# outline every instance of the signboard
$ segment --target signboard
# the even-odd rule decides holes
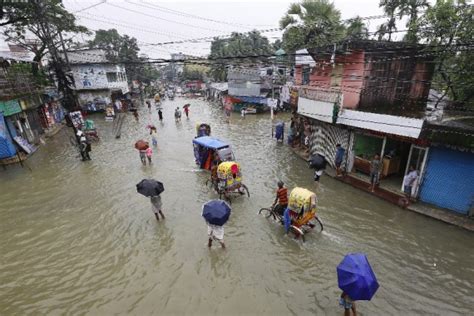
[[[5,116],[9,116],[18,113],[20,113],[22,110],[19,103],[17,99],[13,100],[5,101],[0,101],[0,112],[3,112],[4,117]]]
[[[17,136],[13,138],[18,145],[28,154],[30,154],[34,152],[37,148],[29,143],[25,139],[20,136]]]
[[[335,104],[331,102],[326,102],[307,99],[300,96],[298,100],[298,109],[297,113],[323,122],[332,123],[333,121],[333,113]]]

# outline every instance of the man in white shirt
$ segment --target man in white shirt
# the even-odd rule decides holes
[[[416,171],[412,165],[411,167],[410,165],[408,174],[404,177],[403,185],[404,189],[404,192],[408,199],[412,198],[411,197],[413,186],[415,182],[418,177],[418,174],[417,169]]]

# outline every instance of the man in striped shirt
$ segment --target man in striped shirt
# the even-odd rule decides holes
[[[276,197],[272,207],[274,207],[276,212],[282,215],[288,205],[288,193],[287,188],[284,187],[284,183],[280,180],[278,183],[278,188],[276,192]],[[278,206],[277,204],[278,201]]]

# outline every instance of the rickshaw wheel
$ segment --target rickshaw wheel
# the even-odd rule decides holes
[[[250,194],[248,189],[246,185],[245,184],[241,184],[241,186],[245,191],[246,192],[248,197],[250,197]]]
[[[305,238],[304,233],[301,229],[295,226],[291,225],[290,227],[290,231],[292,231],[295,236],[296,240],[297,239],[301,237],[301,239],[304,243],[305,242]]]
[[[313,230],[314,230],[318,232],[322,232],[324,228],[322,221],[316,216],[315,218],[310,221],[307,225],[309,225],[312,231]]]
[[[273,220],[276,220],[276,216],[272,209],[270,208],[261,208],[258,213],[259,215],[263,215],[265,218],[270,219],[268,218],[273,218]]]

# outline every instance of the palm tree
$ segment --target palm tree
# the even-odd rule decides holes
[[[392,33],[394,31],[396,31],[396,12],[400,5],[401,0],[380,0],[379,7],[382,7],[384,12],[388,17],[388,21],[383,24],[379,27],[378,32],[380,40],[383,36],[383,35],[388,34],[388,41],[391,41]]]
[[[399,15],[400,19],[405,16],[409,17],[407,24],[408,30],[406,35],[404,39],[409,42],[416,43],[418,40],[419,21],[418,16],[421,10],[425,9],[429,7],[427,0],[401,0],[399,4]]]
[[[302,2],[291,4],[286,14],[280,19],[280,27],[285,30],[283,37],[284,46],[287,51],[291,51],[308,46],[315,47],[325,45],[339,40],[343,38],[345,29],[340,20],[340,12],[335,8],[334,4],[326,0],[303,0]]]
[[[347,27],[346,30],[346,38],[351,39],[368,39],[369,36],[368,29],[360,16],[356,16],[356,17],[348,21]]]

